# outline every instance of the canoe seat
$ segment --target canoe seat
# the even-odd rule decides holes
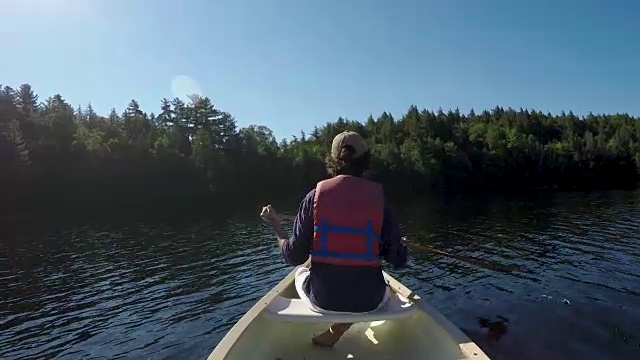
[[[410,315],[415,308],[414,304],[394,293],[384,306],[377,310],[372,312],[360,314],[343,314],[339,313],[331,314],[319,313],[311,309],[300,299],[286,298],[278,295],[271,303],[263,313],[264,317],[279,321],[288,322],[340,322],[345,323],[368,322],[393,319],[404,317]]]

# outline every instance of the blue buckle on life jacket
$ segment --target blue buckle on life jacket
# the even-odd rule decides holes
[[[326,219],[321,219],[321,226],[314,225],[314,232],[318,232],[320,236],[320,240],[321,250],[312,250],[312,255],[327,257],[372,261],[379,260],[380,257],[373,252],[374,240],[379,243],[381,236],[373,231],[373,222],[368,220],[365,229],[348,227],[336,226],[329,225]],[[329,252],[327,249],[327,233],[331,232],[359,234],[366,236],[366,254],[360,254],[336,252]]]

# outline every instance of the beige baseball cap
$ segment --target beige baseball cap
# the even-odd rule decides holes
[[[344,146],[351,146],[355,151],[352,158],[357,158],[363,155],[368,151],[368,147],[366,142],[358,133],[351,131],[344,131],[336,136],[333,140],[332,145],[331,152],[331,156],[336,159],[338,159],[340,155],[341,151]]]

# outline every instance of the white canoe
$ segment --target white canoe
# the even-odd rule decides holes
[[[385,276],[393,295],[384,308],[372,313],[353,315],[319,314],[308,309],[297,295],[294,283],[295,269],[261,299],[231,328],[209,356],[207,360],[249,360],[256,359],[279,360],[370,359],[418,359],[459,360],[464,359],[489,360],[488,356],[460,330],[424,300],[385,272]],[[323,348],[312,344],[311,337],[324,331],[334,322],[355,323],[332,348]]]

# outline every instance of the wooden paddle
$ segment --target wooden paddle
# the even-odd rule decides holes
[[[514,265],[502,265],[493,263],[482,259],[469,257],[450,253],[427,245],[423,245],[408,241],[404,236],[401,241],[414,252],[431,253],[449,257],[457,260],[493,270],[505,272],[520,271],[526,271],[525,267]],[[280,214],[279,217],[283,220],[293,221],[296,217],[294,215],[284,214]]]
[[[407,241],[403,236],[402,242],[413,251],[427,253],[433,253],[449,257],[457,260],[493,270],[505,272],[520,271],[525,271],[525,267],[514,265],[502,265],[493,263],[486,260],[454,254],[425,245],[422,245]]]

